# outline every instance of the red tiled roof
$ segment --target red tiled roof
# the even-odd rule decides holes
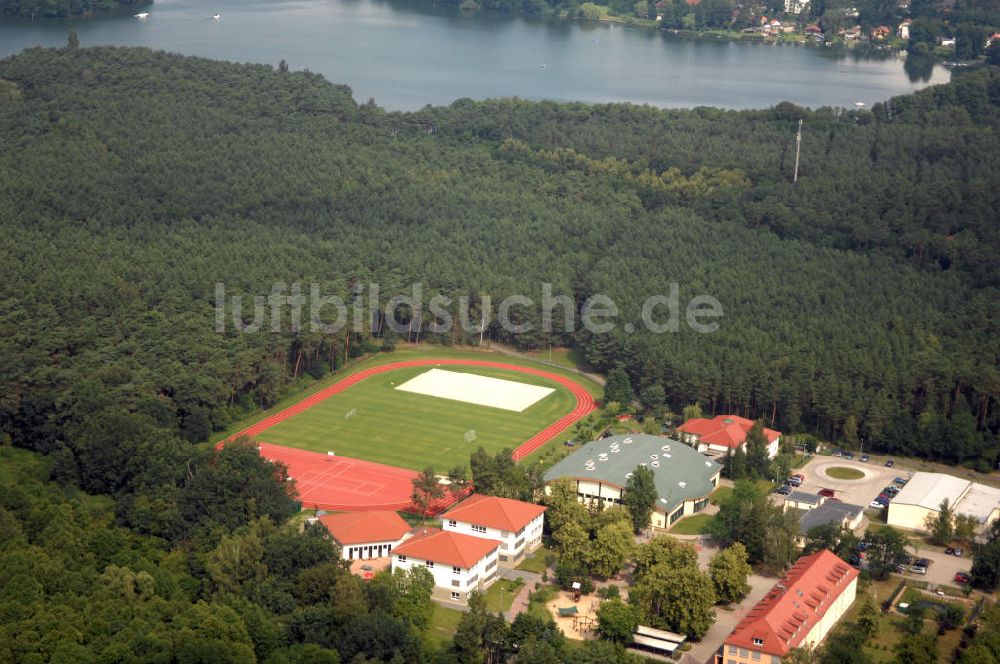
[[[319,521],[324,525],[339,545],[348,545],[365,543],[398,541],[411,527],[394,511],[373,511],[371,512],[360,512],[328,514],[319,517]]]
[[[402,555],[419,559],[468,569],[500,546],[500,541],[446,531],[434,528],[427,528],[404,542],[393,549],[393,555]]]
[[[734,448],[741,446],[745,443],[747,434],[755,423],[751,420],[734,415],[719,415],[712,419],[698,418],[689,420],[678,427],[679,431],[699,436],[699,442]],[[780,437],[781,432],[764,427],[763,431],[769,443],[773,442]]]
[[[724,647],[731,645],[783,657],[792,649],[800,646],[811,629],[823,616],[834,601],[858,575],[858,571],[829,551],[825,549],[814,554],[799,558],[783,579],[768,592],[738,624],[724,642]]]
[[[521,501],[505,498],[475,494],[446,512],[443,518],[514,532],[519,530],[545,511],[547,507]]]

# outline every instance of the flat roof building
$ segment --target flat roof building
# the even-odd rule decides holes
[[[915,530],[924,530],[927,516],[938,514],[941,503],[946,499],[954,513],[972,516],[979,522],[981,531],[990,526],[1000,515],[1000,489],[941,473],[917,472],[889,504],[887,521],[890,525]]]
[[[652,527],[668,528],[681,518],[699,511],[708,504],[708,496],[718,486],[721,466],[684,443],[663,437],[641,434],[613,436],[589,443],[560,461],[544,475],[545,482],[550,483],[559,479],[568,479],[575,482],[579,499],[583,503],[595,502],[602,508],[621,504],[622,494],[631,475],[637,466],[644,466],[653,471],[658,497],[651,519]]]

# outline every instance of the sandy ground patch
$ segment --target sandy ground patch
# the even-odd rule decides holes
[[[517,412],[521,412],[553,392],[553,388],[532,385],[515,381],[434,368],[420,374],[396,387],[397,390],[491,407]]]

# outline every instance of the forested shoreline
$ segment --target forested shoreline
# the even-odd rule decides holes
[[[0,0],[0,15],[10,15],[31,18],[62,18],[86,15],[101,11],[106,11],[125,6],[142,6],[150,4],[152,0]]]

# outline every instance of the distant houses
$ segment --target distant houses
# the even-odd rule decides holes
[[[708,505],[710,495],[718,485],[722,466],[681,442],[653,435],[631,434],[612,436],[586,444],[576,452],[564,458],[544,474],[546,484],[566,478],[574,483],[580,502],[595,505],[601,509],[621,504],[628,480],[637,466],[644,466],[652,471],[658,496],[651,518],[651,527],[668,528],[682,518],[700,511]]]
[[[677,428],[684,442],[696,447],[700,452],[714,456],[722,456],[731,450],[740,449],[746,450],[746,441],[747,435],[754,424],[752,420],[734,415],[720,415],[710,419],[702,418],[692,418]],[[781,432],[764,427],[763,431],[767,441],[767,451],[769,458],[774,458],[779,452]]]
[[[852,605],[855,599],[859,572],[831,552],[824,549],[814,554],[799,558],[780,581],[766,594],[734,628],[715,657],[716,664],[755,664],[779,662],[788,655],[795,648],[813,649],[821,642]]]

